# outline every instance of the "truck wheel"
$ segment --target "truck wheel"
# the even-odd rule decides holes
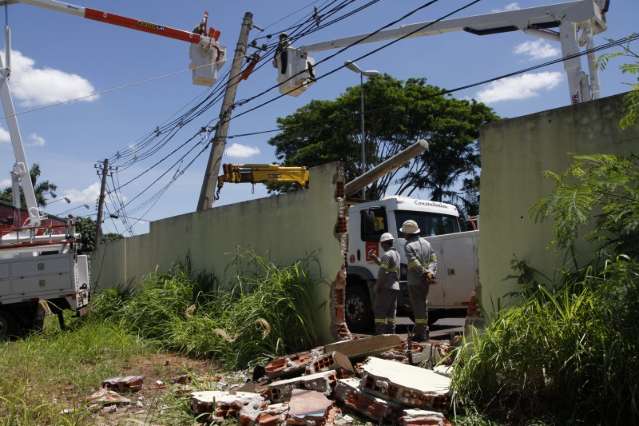
[[[346,290],[345,312],[347,325],[351,331],[358,333],[370,333],[374,327],[374,318],[368,290],[362,282],[355,282],[351,283],[347,283]]]
[[[8,340],[14,334],[15,322],[12,316],[8,312],[4,311],[0,311],[0,342]]]

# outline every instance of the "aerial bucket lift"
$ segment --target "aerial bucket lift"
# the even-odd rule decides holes
[[[295,48],[286,44],[286,53],[291,63],[288,68],[279,70],[277,81],[283,84],[279,87],[280,93],[297,96],[304,92],[313,82],[312,73],[313,60],[308,53],[343,48],[353,44],[371,43],[403,37],[413,38],[462,31],[475,35],[482,36],[515,31],[520,31],[560,43],[563,58],[579,53],[580,47],[593,48],[593,36],[606,30],[605,16],[609,7],[609,0],[576,0],[564,3],[514,10],[440,21],[430,25],[427,21],[380,31],[374,35],[362,34],[313,44]],[[593,52],[587,55],[589,74],[583,71],[580,57],[564,60],[564,68],[567,75],[571,102],[576,103],[597,99],[600,91],[596,58]],[[283,49],[279,49],[277,55],[282,56]]]
[[[16,160],[11,172],[14,209],[17,213],[11,225],[0,227],[0,341],[41,328],[42,324],[38,306],[39,300],[47,300],[58,310],[59,319],[63,308],[74,309],[79,315],[84,312],[89,300],[89,273],[87,256],[77,254],[78,238],[73,221],[57,227],[43,224],[45,217],[38,207],[9,84],[11,72],[11,33],[8,25],[5,29],[5,62],[0,56],[0,98]],[[190,43],[189,55],[193,84],[212,86],[218,78],[218,72],[226,60],[226,50],[218,42],[220,31],[208,27],[207,13],[193,32],[173,28],[102,11],[52,0],[0,0],[0,5],[21,3],[162,36]],[[24,221],[21,215],[21,204],[20,189],[24,195],[28,217]]]

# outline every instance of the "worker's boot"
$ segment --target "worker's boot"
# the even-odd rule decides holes
[[[375,322],[375,334],[377,335],[384,334],[386,330],[386,320],[384,319],[377,319],[376,317]]]
[[[385,331],[386,334],[395,334],[395,322],[392,320],[387,320]]]
[[[428,340],[429,336],[429,332],[428,325],[425,323],[418,323],[417,320],[416,321],[416,325],[415,325],[413,341],[420,342],[424,342]]]

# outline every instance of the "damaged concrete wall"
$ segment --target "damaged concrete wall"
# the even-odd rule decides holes
[[[534,223],[529,210],[540,198],[549,194],[553,188],[552,182],[543,176],[545,170],[562,172],[569,166],[573,155],[598,153],[625,154],[636,152],[639,145],[639,127],[622,131],[617,124],[623,113],[623,97],[619,95],[590,102],[497,122],[482,129],[481,136],[482,173],[481,178],[481,232],[479,252],[481,293],[483,308],[493,310],[499,302],[507,304],[513,299],[503,298],[505,294],[517,288],[514,280],[505,280],[512,273],[510,262],[515,256],[551,277],[564,260],[561,253],[548,247],[552,237],[551,222]],[[588,258],[593,249],[583,242],[578,252],[581,259]]]
[[[338,163],[332,163],[311,169],[310,189],[302,191],[214,208],[204,212],[189,213],[152,222],[149,233],[102,245],[93,257],[94,286],[101,288],[135,284],[146,274],[155,270],[166,271],[174,263],[189,257],[194,271],[212,272],[222,283],[227,283],[232,275],[232,264],[238,249],[252,249],[258,254],[269,258],[277,264],[287,265],[310,255],[317,261],[311,273],[322,283],[318,288],[317,303],[323,303],[319,316],[323,325],[319,335],[328,341],[338,325],[334,320],[336,304],[330,300],[336,286],[343,287],[343,253],[345,221],[339,218],[343,193],[343,174]]]

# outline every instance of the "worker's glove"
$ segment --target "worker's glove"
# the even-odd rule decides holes
[[[429,271],[428,271],[424,273],[424,281],[426,285],[431,285],[435,284],[435,277],[433,273]]]

